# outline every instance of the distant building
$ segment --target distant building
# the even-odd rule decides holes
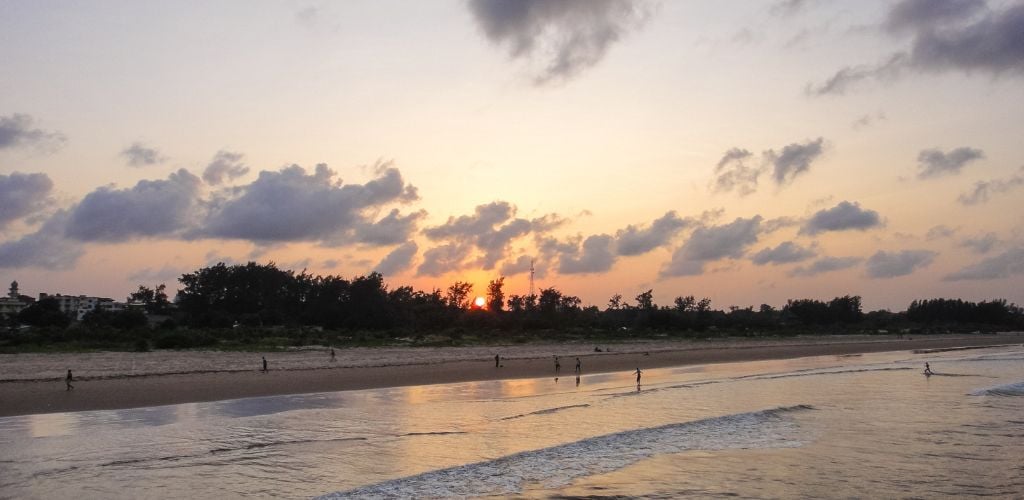
[[[80,321],[90,312],[97,309],[103,310],[109,312],[119,312],[126,309],[126,304],[117,302],[110,298],[98,297],[94,297],[82,295],[77,296],[69,295],[40,293],[39,300],[50,299],[56,300],[59,306],[60,311],[76,320]]]
[[[4,317],[16,315],[23,309],[35,301],[30,297],[19,294],[19,286],[17,281],[12,281],[7,297],[0,297],[0,317]]]

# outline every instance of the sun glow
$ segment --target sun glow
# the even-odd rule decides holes
[[[473,303],[475,307],[480,308],[484,308],[486,301],[484,297],[479,296],[474,299]]]

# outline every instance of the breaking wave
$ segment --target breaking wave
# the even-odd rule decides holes
[[[989,388],[981,389],[971,392],[970,395],[975,396],[1024,396],[1024,381],[1002,385]]]

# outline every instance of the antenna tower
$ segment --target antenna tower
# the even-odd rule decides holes
[[[534,276],[535,272],[534,263],[534,259],[531,259],[530,276],[530,287],[529,292],[530,290],[529,296],[533,296],[535,292],[534,285]]]

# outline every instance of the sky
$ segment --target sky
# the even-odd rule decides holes
[[[441,288],[466,280],[482,295],[489,281],[504,275],[506,294],[527,294],[532,261],[537,289],[552,287],[603,308],[615,293],[629,301],[649,288],[662,306],[679,296],[710,297],[715,308],[785,304],[788,299],[861,295],[866,309],[903,310],[915,298],[1024,299],[1024,0],[749,1],[471,0],[75,2],[0,2],[0,280],[18,280],[22,291],[124,297],[139,285],[176,287],[179,275],[216,263],[274,262],[281,268],[352,278],[378,270],[391,287]]]

